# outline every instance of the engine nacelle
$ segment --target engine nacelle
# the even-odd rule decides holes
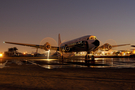
[[[44,49],[47,51],[51,49],[51,46],[47,41],[44,45]]]
[[[62,47],[62,51],[66,52],[70,51],[70,48],[66,45]]]
[[[100,50],[107,51],[108,51],[113,48],[112,47],[110,44],[106,43],[100,47]]]
[[[66,52],[70,51],[70,48],[67,46],[65,46],[65,50]]]

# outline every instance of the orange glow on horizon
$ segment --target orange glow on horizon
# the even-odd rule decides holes
[[[24,55],[28,53],[27,52],[23,52]]]
[[[135,54],[135,50],[133,50],[133,54]]]
[[[0,57],[2,57],[4,55],[0,53]]]

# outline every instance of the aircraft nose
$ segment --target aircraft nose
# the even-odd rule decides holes
[[[98,47],[100,44],[101,43],[97,40],[96,40],[91,44],[93,44]]]

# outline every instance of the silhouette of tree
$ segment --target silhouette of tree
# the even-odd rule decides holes
[[[13,48],[9,48],[8,51],[9,52],[13,52]]]
[[[17,50],[19,50],[15,47],[11,48],[9,48],[8,51],[9,52],[13,54],[14,55],[18,54],[17,53]]]
[[[18,50],[15,46],[13,49],[14,53],[15,52]]]

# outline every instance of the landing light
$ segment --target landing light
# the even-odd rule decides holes
[[[49,48],[47,58],[49,61],[50,50]]]

